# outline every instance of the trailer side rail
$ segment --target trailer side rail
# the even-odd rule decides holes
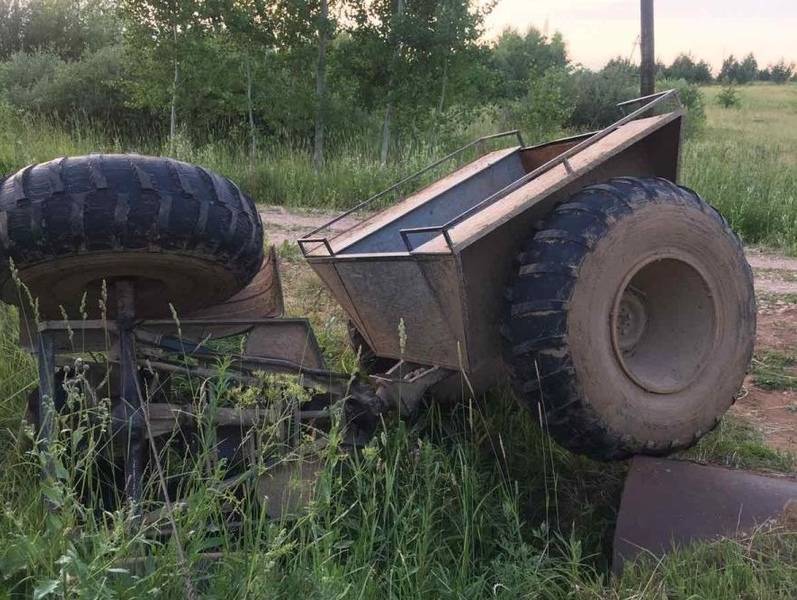
[[[515,136],[521,147],[525,145],[520,131],[516,129],[480,137],[472,141],[412,174],[405,177],[388,188],[372,196],[308,233],[297,241],[304,256],[308,256],[304,245],[310,243],[323,245],[331,256],[335,254],[326,237],[314,237],[320,232],[348,216],[370,205],[380,198],[400,188],[407,183],[416,179],[438,166],[455,158],[467,150],[484,142],[505,137]]]
[[[400,234],[408,253],[414,252],[410,237],[417,234],[442,233],[449,250],[453,251],[453,244],[448,231],[472,215],[521,187],[532,180],[559,165],[563,165],[571,173],[569,159],[585,149],[606,137],[619,128],[636,119],[668,100],[673,100],[677,103],[678,109],[682,107],[678,91],[674,88],[662,92],[625,101],[616,105],[621,108],[645,102],[645,104],[554,158],[504,187],[445,223],[438,225],[401,229]],[[335,252],[327,238],[317,234],[349,215],[367,206],[379,198],[413,180],[439,165],[452,159],[471,147],[488,140],[515,135],[522,146],[524,146],[520,131],[513,130],[480,138],[456,150],[421,170],[406,177],[387,189],[373,196],[310,232],[297,241],[305,258],[308,254],[305,243],[317,244],[312,249],[317,249],[323,245],[329,256],[335,256]]]

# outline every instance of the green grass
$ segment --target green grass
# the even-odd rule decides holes
[[[787,473],[793,472],[797,458],[791,454],[771,448],[764,441],[763,435],[750,424],[736,417],[726,415],[713,431],[704,436],[694,447],[678,454],[678,458],[742,469],[773,471]]]
[[[163,519],[144,527],[127,511],[102,514],[89,509],[74,494],[90,473],[92,453],[67,451],[76,438],[94,440],[91,428],[64,417],[60,422],[60,443],[47,454],[31,443],[21,422],[25,398],[14,392],[34,378],[31,360],[10,346],[4,390],[0,494],[0,597],[27,597],[52,588],[54,597],[184,598],[186,576],[202,597],[247,598],[551,598],[746,597],[789,598],[795,589],[795,537],[762,533],[754,539],[705,544],[670,555],[661,562],[645,561],[629,568],[620,580],[609,576],[609,550],[626,464],[593,462],[555,447],[533,420],[517,408],[508,391],[497,388],[486,397],[451,410],[433,407],[416,426],[389,424],[359,456],[340,453],[335,436],[318,457],[324,466],[313,502],[297,520],[267,520],[263,501],[250,492],[241,497],[217,490],[224,470],[208,470],[201,456],[183,467],[190,473],[186,506],[176,513],[177,538],[151,539],[153,527],[166,525]],[[752,429],[728,419],[698,445],[689,458],[742,467],[790,470],[790,459],[766,448]],[[296,312],[314,304],[310,316],[331,358],[345,365],[344,329],[312,279],[289,271],[289,285],[308,286],[290,305]],[[241,511],[244,527],[239,534],[228,533],[222,525],[223,508],[230,503]],[[57,481],[44,482],[38,477],[43,460],[54,457],[60,467]],[[14,340],[16,324],[12,312],[3,308],[1,339]],[[182,571],[175,540],[184,546],[189,574]],[[58,513],[49,516],[44,508],[44,495],[59,505]],[[210,562],[201,554],[211,549],[222,553]],[[128,561],[147,556],[143,564]]]
[[[753,372],[756,385],[767,390],[797,390],[797,356],[769,350],[757,354],[753,360]]]
[[[797,294],[793,293],[759,293],[757,296],[757,301],[761,304],[777,304],[786,306],[797,305]]]
[[[755,85],[738,88],[742,107],[725,109],[716,102],[720,87],[705,87],[707,124],[701,135],[687,141],[684,150],[682,175],[685,183],[703,195],[705,199],[719,208],[747,243],[759,243],[782,248],[797,254],[797,84],[782,85]]]
[[[762,532],[744,539],[734,540],[722,540],[689,548],[673,554],[660,564],[650,559],[642,561],[625,572],[621,580],[616,586],[616,595],[608,597],[665,599],[676,598],[710,599],[715,598],[782,599],[793,598],[797,589],[797,534],[777,532],[772,533]]]

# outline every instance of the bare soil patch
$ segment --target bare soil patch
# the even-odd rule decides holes
[[[756,248],[746,248],[747,259],[754,271],[756,290],[759,294],[791,295],[797,295],[797,258],[788,257]]]
[[[753,269],[758,305],[758,327],[756,347],[757,354],[769,351],[792,355],[797,351],[797,259],[757,248],[747,248],[747,258]],[[759,429],[771,447],[797,454],[797,391],[767,390],[757,387],[752,376],[748,376],[741,395],[730,412],[743,418]],[[260,209],[269,242],[278,246],[286,242],[292,246],[300,236],[326,223],[341,213],[318,210],[300,210],[269,206]],[[351,227],[365,216],[347,216],[333,225],[327,230],[333,234]],[[300,299],[293,303],[295,308],[307,309],[320,302],[319,294],[326,298],[322,290],[313,286],[313,300],[309,303]]]
[[[336,212],[317,210],[288,209],[278,206],[261,207],[259,211],[263,221],[269,243],[279,246],[285,242],[294,243],[296,239],[335,218],[344,211]],[[348,216],[331,225],[325,233],[338,233],[344,231],[360,221],[364,217]]]

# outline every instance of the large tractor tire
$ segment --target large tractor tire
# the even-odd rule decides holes
[[[20,304],[26,296],[14,280],[10,263],[38,303],[41,317],[62,318],[61,305],[72,319],[78,317],[83,293],[89,295],[82,304],[91,314],[97,314],[105,280],[107,315],[112,316],[115,307],[112,282],[123,279],[134,283],[136,311],[138,317],[169,317],[171,304],[181,313],[221,303],[244,287],[256,274],[263,258],[263,230],[253,202],[227,179],[196,166],[170,159],[130,155],[94,155],[56,160],[28,167],[0,182],[0,300]]]
[[[731,404],[745,376],[753,350],[756,314],[752,275],[739,240],[722,216],[693,192],[663,179],[620,178],[584,188],[552,211],[524,248],[512,288],[505,327],[509,365],[517,395],[538,415],[541,401],[547,429],[560,444],[574,451],[602,459],[622,458],[634,453],[663,454],[689,446],[716,424]]]

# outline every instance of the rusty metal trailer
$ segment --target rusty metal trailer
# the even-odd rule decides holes
[[[142,496],[142,477],[176,428],[190,438],[200,419],[178,388],[163,392],[178,375],[208,378],[225,355],[216,342],[234,336],[238,341],[226,375],[239,385],[262,386],[259,372],[294,375],[308,390],[309,402],[289,404],[282,441],[289,449],[303,427],[324,428],[333,420],[331,407],[342,405],[347,444],[362,445],[390,412],[412,417],[427,391],[445,395],[445,381],[460,373],[477,395],[508,377],[517,395],[561,445],[600,459],[664,453],[690,445],[713,426],[730,404],[750,360],[755,328],[755,307],[751,275],[739,241],[723,218],[692,191],[677,185],[684,112],[673,90],[623,103],[631,113],[600,131],[527,148],[517,131],[482,138],[406,178],[298,240],[303,256],[350,317],[360,354],[381,358],[371,372],[355,375],[329,371],[307,320],[283,318],[282,294],[274,251],[264,255],[262,225],[253,203],[232,182],[199,167],[167,159],[121,155],[96,155],[33,165],[0,182],[0,296],[21,308],[23,345],[39,358],[39,391],[31,396],[31,410],[44,443],[54,435],[58,412],[68,408],[64,389],[78,387],[95,399],[92,389],[103,385],[111,404],[111,434],[123,457],[109,479],[136,503]],[[259,458],[246,429],[275,419],[274,406],[255,410],[227,409],[216,414],[220,453],[234,465],[231,480],[238,481]],[[515,136],[519,144],[485,154],[335,236],[326,235],[329,226],[404,189],[410,183],[492,140]],[[105,360],[86,361],[86,352],[103,352]],[[173,491],[163,482],[162,496],[168,500]]]
[[[527,148],[516,131],[478,140],[476,146],[492,138],[518,136],[519,145],[488,153],[335,236],[324,234],[329,227],[465,151],[467,146],[362,203],[299,240],[304,257],[346,311],[363,346],[378,357],[465,373],[472,391],[480,393],[499,381],[511,380],[519,397],[537,414],[547,409],[548,426],[557,440],[572,449],[608,459],[638,453],[662,454],[691,444],[714,425],[731,402],[750,359],[756,322],[751,274],[738,239],[718,212],[687,188],[677,186],[684,114],[676,91],[672,90],[620,104],[638,109],[599,131]]]
[[[676,99],[676,92],[672,91],[628,102],[645,104],[602,131],[529,147],[519,145],[489,153],[331,238],[324,237],[322,232],[341,219],[376,202],[390,190],[386,190],[298,239],[305,258],[335,297],[377,356],[466,371],[473,385],[480,391],[505,378],[501,333],[505,289],[511,280],[514,259],[535,223],[580,188],[619,176],[656,177],[677,181],[684,112],[680,108],[662,115],[646,116],[653,108]],[[443,159],[451,160],[468,148],[499,136],[515,137],[518,131],[480,139]],[[406,332],[405,348],[399,347],[398,322],[403,321]]]

